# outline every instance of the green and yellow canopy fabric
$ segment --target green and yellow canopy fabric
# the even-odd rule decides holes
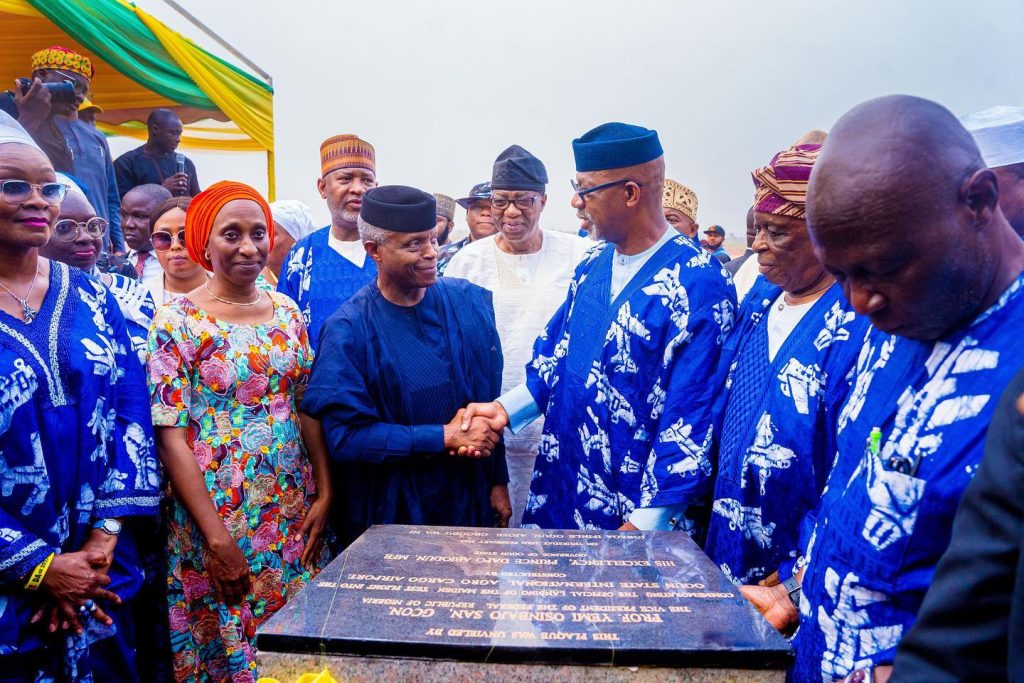
[[[195,149],[230,151],[266,151],[268,158],[268,183],[271,200],[275,194],[274,169],[273,90],[269,84],[205,50],[133,4],[122,0],[0,0],[0,20],[4,29],[4,40],[0,42],[0,83],[11,88],[15,78],[28,76],[31,54],[49,45],[61,45],[91,57],[96,70],[91,100],[105,111],[98,116],[97,126],[107,134],[146,139],[145,119],[153,108],[165,107],[177,111],[185,126],[181,145]]]

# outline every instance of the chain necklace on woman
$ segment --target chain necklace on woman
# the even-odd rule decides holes
[[[209,281],[204,285],[206,290],[212,297],[221,302],[226,304],[247,307],[256,305],[260,303],[262,295],[261,291],[257,290],[255,300],[250,302],[238,302],[225,299],[215,294],[209,287]]]
[[[38,314],[39,310],[31,307],[28,302],[31,298],[35,283],[38,277],[40,268],[40,263],[38,259],[36,271],[30,284],[27,292],[25,298],[18,297],[1,281],[0,286],[14,299],[21,305],[25,323],[32,323],[34,319]]]

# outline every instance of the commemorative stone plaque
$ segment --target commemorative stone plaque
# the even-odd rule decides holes
[[[432,661],[494,665],[520,681],[526,668],[548,666],[540,680],[567,668],[640,667],[660,670],[697,669],[712,673],[706,680],[724,680],[725,669],[750,671],[732,680],[777,680],[753,674],[756,670],[781,672],[791,659],[789,644],[765,622],[684,532],[548,531],[399,526],[375,526],[365,533],[261,629],[257,637],[262,676],[276,674],[282,682],[299,667],[324,668],[349,679],[403,671],[378,659]],[[444,674],[494,680],[494,675],[481,676],[449,664]]]

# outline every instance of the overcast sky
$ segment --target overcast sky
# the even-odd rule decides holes
[[[884,94],[907,93],[935,99],[959,114],[997,104],[1024,104],[1024,87],[1019,60],[1024,1],[905,0],[789,0],[785,2],[668,0],[438,0],[427,2],[376,0],[367,2],[242,0],[181,0],[181,4],[274,77],[278,197],[306,201],[325,225],[328,211],[315,189],[319,142],[333,134],[354,133],[375,145],[379,182],[411,185],[459,197],[489,175],[494,157],[509,144],[521,144],[543,160],[550,176],[549,199],[542,226],[575,230],[569,181],[574,174],[571,140],[601,122],[619,120],[656,129],[666,150],[667,175],[691,186],[699,196],[699,223],[724,225],[731,239],[742,240],[743,218],[753,198],[749,172],[811,128],[828,129],[841,114],[860,101]],[[252,154],[203,154],[184,151],[196,161],[202,185],[230,177],[266,190],[263,158]],[[212,44],[157,0],[138,0],[141,5],[208,48]],[[113,144],[116,153],[138,144],[120,140]]]

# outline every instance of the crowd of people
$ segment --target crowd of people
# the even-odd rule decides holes
[[[1020,634],[1024,406],[1019,335],[1024,323],[1024,118],[1017,109],[997,108],[959,119],[934,102],[902,95],[855,106],[829,132],[811,131],[753,170],[746,253],[730,261],[717,224],[700,233],[695,192],[665,175],[666,154],[655,130],[622,123],[606,123],[571,141],[576,170],[571,203],[580,220],[580,235],[541,227],[549,180],[543,161],[518,144],[497,154],[490,175],[461,198],[378,182],[374,146],[352,134],[331,136],[321,144],[318,186],[332,221],[317,229],[309,207],[293,200],[270,203],[245,184],[222,180],[200,192],[193,167],[176,157],[182,122],[164,109],[150,115],[148,143],[121,157],[73,153],[76,104],[47,110],[45,83],[68,79],[83,105],[93,69],[81,55],[53,47],[33,57],[33,78],[0,124],[0,681],[256,681],[255,631],[370,525],[385,523],[687,532],[773,626],[793,640],[795,681],[926,681],[1004,678],[1023,669]],[[468,236],[451,242],[455,204],[465,208]]]

